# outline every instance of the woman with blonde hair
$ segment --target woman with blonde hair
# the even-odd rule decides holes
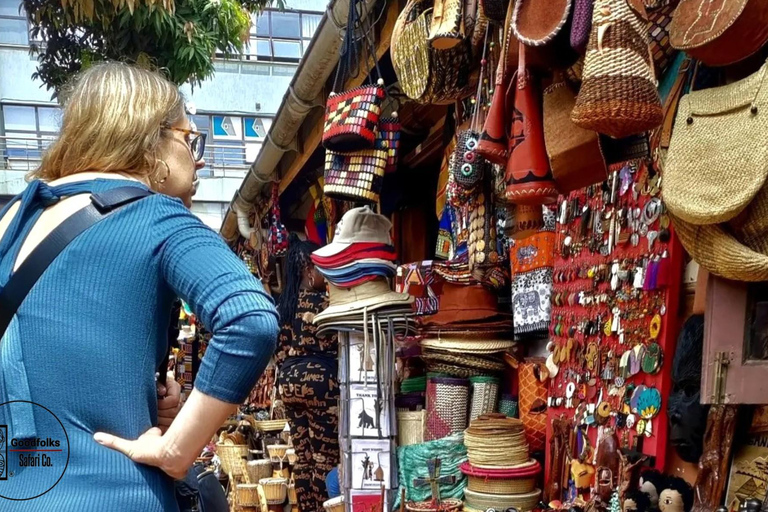
[[[63,475],[61,467],[28,467],[15,452],[4,461],[7,480],[0,479],[0,510],[113,511],[176,511],[173,480],[183,476],[220,425],[251,390],[274,350],[278,327],[273,301],[224,242],[188,210],[196,185],[196,170],[203,166],[204,135],[191,130],[179,88],[153,72],[118,63],[104,63],[84,71],[65,94],[60,136],[47,150],[27,189],[0,213],[0,290],[50,233],[111,189],[134,187],[153,192],[113,211],[73,239],[46,269],[17,310],[0,342],[0,402],[14,402],[0,407],[0,425],[7,425],[7,440],[19,446],[35,446],[56,432],[66,431],[68,457]],[[154,376],[167,348],[167,330],[172,302],[177,296],[185,300],[213,334],[190,397],[167,428],[158,428],[158,403]],[[45,456],[63,457],[58,451]],[[57,419],[34,403],[47,408]]]

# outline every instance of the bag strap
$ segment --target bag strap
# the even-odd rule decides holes
[[[26,298],[29,292],[45,271],[61,252],[79,235],[111,213],[130,203],[153,194],[150,190],[135,186],[124,186],[91,195],[91,204],[69,217],[50,233],[46,237],[29,255],[14,273],[0,292],[0,339],[4,335],[18,309]]]

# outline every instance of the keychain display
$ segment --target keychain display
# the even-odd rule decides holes
[[[600,426],[615,429],[624,449],[636,449],[658,458],[664,458],[667,425],[662,397],[670,383],[669,370],[664,365],[666,347],[675,340],[669,322],[676,296],[672,286],[681,279],[682,265],[673,262],[672,253],[677,243],[671,231],[669,217],[660,195],[660,178],[643,159],[610,165],[607,181],[561,196],[556,213],[557,217],[549,353],[545,363],[550,373],[548,398],[552,416],[566,414],[594,440]]]

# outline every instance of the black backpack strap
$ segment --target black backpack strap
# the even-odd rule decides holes
[[[29,292],[45,271],[60,253],[79,235],[114,211],[132,202],[153,194],[150,190],[136,186],[124,186],[91,195],[91,204],[75,213],[64,221],[50,233],[46,237],[29,255],[14,273],[0,292],[0,339],[4,334],[18,309],[26,298]]]

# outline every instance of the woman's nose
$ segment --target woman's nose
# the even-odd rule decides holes
[[[202,158],[202,159],[196,162],[195,165],[195,169],[198,170],[203,169],[201,168],[205,167],[205,163],[206,163],[204,158]]]

